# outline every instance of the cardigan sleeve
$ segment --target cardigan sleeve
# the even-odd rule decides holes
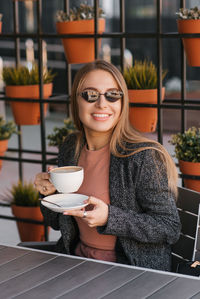
[[[51,226],[54,230],[58,230],[60,229],[59,222],[59,218],[60,214],[52,211],[49,209],[45,207],[41,204],[40,206],[42,214],[43,214],[45,223],[46,225]]]
[[[178,240],[180,232],[180,221],[175,202],[175,198],[172,192],[169,191],[168,186],[168,181],[165,167],[159,157],[155,152],[155,150],[146,150],[138,154],[138,156],[142,157],[139,170],[136,174],[136,180],[135,199],[130,195],[130,200],[136,200],[141,209],[139,212],[134,210],[127,210],[121,209],[119,206],[109,205],[109,214],[107,223],[105,226],[96,228],[99,233],[115,235],[118,237],[123,237],[133,239],[140,242],[147,243],[164,243],[173,244]]]
[[[74,134],[70,134],[72,135],[68,135],[63,143],[59,149],[58,158],[58,166],[73,165],[74,165],[74,157],[73,159],[74,153],[74,147],[76,135]],[[60,213],[57,213],[45,207],[41,204],[40,206],[42,214],[43,214],[45,223],[50,226],[54,229],[56,230],[60,230]]]

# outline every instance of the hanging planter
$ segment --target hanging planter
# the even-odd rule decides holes
[[[181,160],[179,160],[179,164],[180,170],[183,174],[189,175],[200,176],[200,162],[198,163],[189,162]],[[186,179],[184,179],[184,186],[187,188],[200,192],[200,180]]]
[[[145,60],[143,61],[135,61],[134,66],[130,67],[125,70],[123,74],[128,88],[128,92],[129,98],[130,103],[138,103],[153,104],[157,104],[157,69],[153,63]],[[157,108],[133,107],[129,107],[129,118],[130,122],[134,128],[141,132],[153,132],[156,130],[157,122]],[[165,89],[163,86],[161,93],[161,100],[164,100]],[[168,71],[163,71],[162,78],[163,80],[167,72]]]
[[[4,140],[0,140],[0,156],[4,156],[4,155],[7,150],[8,146],[8,139]],[[0,169],[1,171],[3,161],[1,159],[0,162]]]
[[[56,25],[56,29],[59,34],[94,34],[94,7],[86,4],[80,4],[80,7],[77,7],[70,10],[69,15],[63,11],[58,11],[56,17],[57,21]],[[65,54],[67,61],[71,64],[86,63],[91,62],[95,60],[95,41],[93,37],[91,38],[63,38],[62,41],[64,48]],[[99,8],[98,15],[98,33],[101,34],[105,31],[105,19],[103,19],[104,13],[101,8]],[[102,40],[98,39],[98,47],[100,48]]]
[[[74,39],[67,38],[63,38],[62,41],[64,48],[65,54],[67,61],[71,64],[86,63],[91,62],[95,60],[95,42],[94,38],[78,38]],[[94,34],[94,20],[79,20],[81,21],[59,22],[56,25],[57,32],[60,34]],[[105,29],[105,19],[99,19],[98,22],[99,26],[98,33],[102,34]],[[101,40],[98,40],[98,47],[100,48],[101,44]]]
[[[5,153],[8,147],[8,141],[12,134],[17,133],[18,133],[16,129],[16,125],[11,121],[7,122],[2,118],[4,117],[0,116],[0,156],[4,156]],[[0,160],[0,170],[2,167],[2,160]]]
[[[0,14],[0,33],[2,33],[2,14]]]
[[[39,73],[38,68],[39,67],[35,66],[30,70],[26,67],[21,66],[17,68],[3,68],[3,79],[6,85],[5,89],[5,93],[7,97],[11,98],[20,99],[35,99],[35,102],[28,102],[12,101],[11,106],[14,117],[16,124],[21,125],[36,125],[40,124],[40,104],[36,102],[40,98],[39,87]],[[43,70],[43,99],[47,99],[51,96],[53,87],[52,81],[55,76],[48,70]],[[48,103],[43,104],[44,110],[44,116],[46,115]]]
[[[130,121],[133,126],[134,127],[141,132],[153,132],[156,130],[157,122],[157,108],[134,107],[133,107],[129,107],[129,117]],[[148,89],[144,90],[128,90],[129,99],[130,103],[140,103],[153,104],[157,104],[157,89]],[[165,90],[164,86],[162,89],[162,101],[164,100]]]
[[[175,156],[179,161],[180,171],[184,174],[189,175],[200,176],[200,128],[192,127],[183,133],[180,133],[174,134],[169,142],[174,145],[175,145]],[[200,192],[200,180],[186,179],[184,179],[184,183],[187,188]]]
[[[16,124],[21,125],[36,125],[40,124],[40,104],[31,102],[30,103],[24,102],[11,102],[11,106],[15,121]],[[36,100],[40,98],[39,93],[39,85],[28,85],[26,86],[6,86],[5,91],[6,96],[12,98],[30,99],[34,99]],[[48,99],[52,94],[53,85],[54,84],[50,83],[48,84],[44,84],[43,87],[43,97],[44,99]],[[46,102],[44,105],[43,103],[44,113],[44,117],[46,114],[48,105]]]
[[[20,238],[21,242],[32,241],[45,241],[45,236],[44,225],[40,225],[36,224],[28,223],[17,221],[17,225]],[[30,219],[40,221],[44,221],[43,216],[40,210],[40,207],[27,207],[12,205],[12,212],[15,217],[18,217],[24,219]]]
[[[18,218],[34,220],[43,222],[44,219],[40,209],[39,193],[31,182],[29,183],[19,181],[17,184],[13,184],[10,190],[11,202],[10,202],[13,215]],[[45,232],[44,225],[30,223],[19,221],[17,221],[17,226],[20,238],[22,242],[31,241],[45,241]]]
[[[178,31],[181,34],[187,33],[189,34],[196,33],[200,33],[200,16],[199,11],[197,7],[189,9],[180,9],[178,13],[176,14],[180,17],[177,21]],[[200,50],[200,38],[182,38],[183,43],[188,63],[191,66],[196,67],[200,66],[200,54],[199,56]]]
[[[191,66],[196,67],[200,66],[200,54],[199,56],[200,50],[200,38],[184,38],[182,39],[188,63]],[[177,21],[178,27],[178,31],[180,34],[183,33],[200,33],[200,20],[179,20]]]

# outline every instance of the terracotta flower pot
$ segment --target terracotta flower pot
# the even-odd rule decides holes
[[[4,156],[5,153],[8,147],[8,139],[4,140],[0,140],[0,156]],[[0,160],[0,170],[2,167],[2,162],[4,161]]]
[[[89,62],[94,61],[95,57],[95,43],[94,38],[63,38],[62,41],[64,47],[65,55],[67,60],[69,64],[81,63],[85,63]],[[57,22],[56,25],[57,32],[60,34],[94,34],[94,19],[90,20],[71,21],[65,22]],[[98,19],[98,33],[102,34],[105,29],[105,19]],[[99,48],[101,45],[101,41],[99,38],[98,42]]]
[[[156,130],[157,122],[157,108],[152,108],[134,107],[130,107],[129,112],[129,118],[131,123],[135,128],[141,132],[153,132]],[[157,89],[148,89],[144,90],[128,90],[129,98],[130,103],[142,103],[153,104],[157,104]],[[164,99],[165,89],[163,86],[162,91],[162,100]]]
[[[185,50],[188,63],[191,66],[200,66],[200,38],[183,38],[182,41],[183,41],[184,49]],[[177,20],[178,30],[179,33],[200,33],[200,20],[194,20],[190,19],[192,20]]]
[[[15,122],[16,124],[21,125],[35,125],[40,124],[40,107],[39,103],[27,102],[11,102],[12,111],[14,116]],[[5,92],[7,97],[13,98],[32,99],[39,99],[39,85],[29,85],[25,86],[6,86]],[[53,83],[48,83],[50,84],[44,84],[44,99],[46,99],[50,97],[52,93]],[[44,107],[44,115],[46,115],[48,105],[46,102],[43,107]]]
[[[2,22],[0,22],[0,34],[2,31]]]
[[[179,164],[180,170],[183,174],[194,175],[200,176],[200,161],[199,163],[189,162],[181,160],[179,160]],[[184,179],[184,183],[186,188],[194,190],[200,192],[200,180]]]
[[[45,240],[45,236],[44,225],[40,225],[36,224],[28,223],[17,221],[17,225],[21,241],[23,242],[30,241],[43,241]],[[26,207],[13,205],[11,206],[13,215],[16,217],[31,219],[39,221],[43,221],[43,216],[40,210],[40,207]]]

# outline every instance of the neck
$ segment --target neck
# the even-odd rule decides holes
[[[88,149],[91,150],[98,150],[102,148],[110,142],[111,136],[111,132],[102,133],[94,132],[89,132],[85,131],[86,138],[87,142]]]

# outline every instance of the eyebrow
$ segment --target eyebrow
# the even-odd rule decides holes
[[[100,92],[99,91],[99,90],[93,87],[87,87],[83,89],[83,91],[88,90],[92,90]],[[120,89],[117,88],[110,88],[105,91],[118,90]]]

